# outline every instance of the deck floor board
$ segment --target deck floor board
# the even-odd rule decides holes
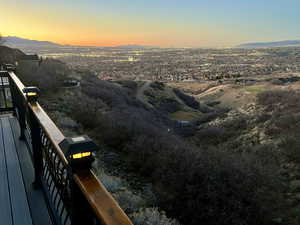
[[[3,130],[7,132],[3,132],[4,146],[7,164],[7,169],[9,185],[10,193],[11,205],[13,217],[14,224],[33,225],[32,221],[26,194],[25,188],[19,163],[16,151],[14,140],[12,134],[12,132],[8,118],[3,118],[1,119]]]
[[[33,169],[30,156],[27,149],[26,144],[18,139],[18,124],[16,118],[9,116],[1,116],[0,119],[0,193],[0,225],[52,225],[51,219],[42,191],[33,189],[32,183],[34,178]]]
[[[2,120],[0,120],[0,210],[1,208],[0,213],[1,222],[0,224],[4,224],[11,225],[13,224],[11,212],[11,208],[10,197],[8,181],[7,169],[5,153],[4,144],[3,131],[2,124]]]
[[[27,179],[24,179],[25,188],[27,193],[28,199],[34,225],[44,225],[44,224],[48,225],[52,225],[52,221],[48,208],[46,204],[44,195],[42,191],[40,190],[33,189],[32,184],[34,180],[34,171],[33,167],[31,163],[31,156],[28,151],[26,143],[23,141],[19,141],[20,132],[18,122],[15,118],[10,118],[10,123],[13,130],[13,134],[15,142],[21,168],[23,175]]]

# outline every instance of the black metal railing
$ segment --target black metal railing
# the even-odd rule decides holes
[[[0,112],[12,111],[13,109],[11,93],[9,83],[9,79],[8,74],[4,71],[0,71]]]
[[[41,136],[42,156],[44,159],[42,165],[38,165],[42,168],[38,168],[38,171],[42,171],[41,177],[40,181],[35,181],[40,183],[44,189],[48,199],[49,199],[51,208],[55,213],[56,219],[60,221],[62,225],[70,224],[70,216],[72,212],[71,207],[72,198],[71,197],[71,190],[70,185],[71,181],[70,174],[68,170],[68,166],[65,161],[60,158],[59,154],[54,150],[55,148],[45,133],[42,131],[39,135]]]
[[[7,103],[4,102],[3,111],[13,111],[19,122],[20,130],[20,138],[26,142],[30,150],[33,162],[35,174],[34,187],[42,189],[45,194],[49,207],[57,225],[80,225],[78,224],[93,225],[99,224],[106,225],[132,225],[132,223],[89,168],[74,172],[70,166],[68,161],[63,152],[58,145],[65,137],[48,116],[38,102],[28,103],[26,96],[23,92],[24,86],[14,72],[1,72],[0,77],[6,78],[7,86],[10,92],[10,99],[6,94]]]
[[[10,86],[15,110],[19,123],[21,132],[20,138],[26,142],[32,158],[35,172],[35,179],[34,186],[37,188],[42,188],[46,196],[47,202],[50,208],[55,221],[59,225],[64,225],[71,224],[71,204],[72,200],[71,197],[70,178],[72,174],[68,169],[68,163],[65,157],[57,151],[57,147],[47,132],[46,128],[42,127],[35,113],[35,109],[39,109],[40,107],[38,103],[32,104],[28,103],[25,96],[22,91],[25,86],[20,82],[15,82],[17,77],[14,76],[15,79],[11,78]],[[59,132],[60,139],[63,139],[63,135]]]

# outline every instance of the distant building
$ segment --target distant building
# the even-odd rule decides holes
[[[32,54],[34,55],[23,55],[19,57],[18,58],[17,65],[20,66],[27,66],[38,67],[41,61],[40,60],[37,54]]]

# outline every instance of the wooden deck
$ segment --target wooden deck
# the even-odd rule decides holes
[[[34,178],[34,172],[30,153],[27,149],[25,142],[19,140],[19,127],[16,118],[10,115],[0,115],[0,225],[53,225],[43,193],[41,190],[35,190],[32,185]]]

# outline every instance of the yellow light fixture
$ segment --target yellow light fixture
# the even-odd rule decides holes
[[[97,145],[96,145],[88,136],[84,135],[82,136],[70,138],[65,138],[59,145],[62,150],[66,156],[73,170],[84,169],[88,169],[91,167],[91,163],[94,161],[94,157],[92,153],[93,152],[97,151],[98,149]]]
[[[37,94],[38,93],[30,92],[26,94],[28,95],[26,96],[31,96],[29,97],[33,96],[36,96]]]
[[[86,157],[91,156],[91,152],[86,152],[84,153],[79,153],[72,155],[73,160],[74,159],[77,159]]]
[[[31,102],[35,102],[37,101],[40,90],[36,87],[25,87],[23,90],[23,94],[24,92],[26,96],[28,101]]]

